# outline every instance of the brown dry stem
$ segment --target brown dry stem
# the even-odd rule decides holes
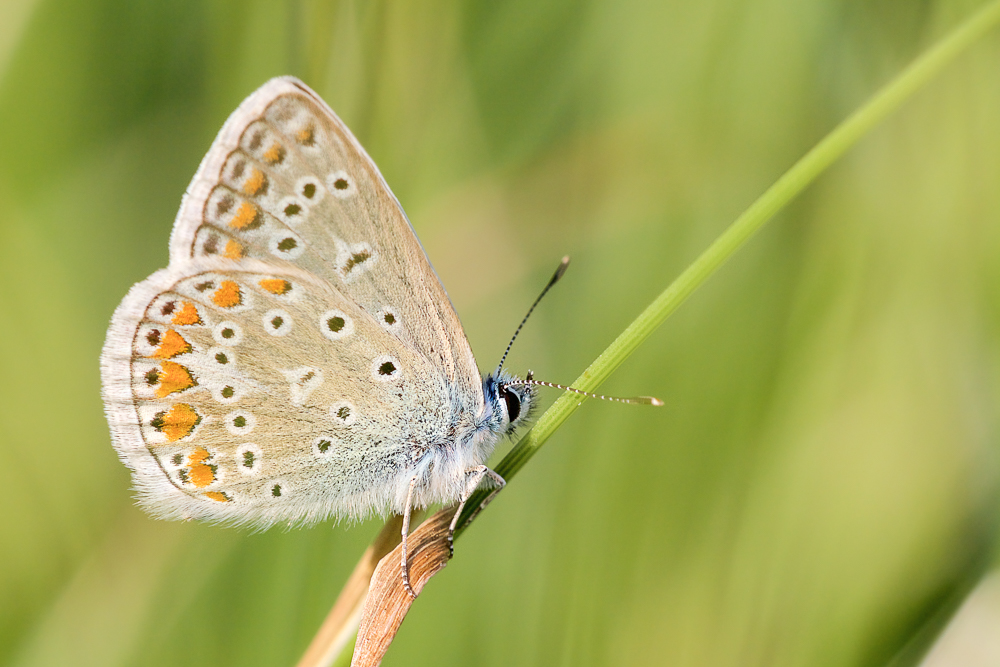
[[[400,570],[401,556],[401,517],[393,516],[386,524],[362,556],[343,588],[336,602],[296,667],[330,667],[358,630],[352,666],[371,666],[379,664],[413,601],[403,587]],[[440,511],[419,526],[408,538],[410,582],[418,595],[430,578],[444,567],[450,557],[447,536],[448,527],[455,510],[454,506]]]
[[[376,667],[381,661],[413,601],[403,586],[400,569],[401,557],[401,545],[397,545],[393,551],[381,559],[372,577],[358,632],[358,637],[351,665],[355,667]],[[429,580],[446,565],[450,557],[448,530],[450,522],[457,508],[453,506],[438,512],[429,518],[408,537],[408,550],[409,578],[413,589],[418,595]]]
[[[380,560],[400,543],[402,518],[398,516],[393,516],[387,520],[386,524],[363,554],[341,591],[334,605],[296,667],[329,667],[354,635],[369,588],[369,584]]]

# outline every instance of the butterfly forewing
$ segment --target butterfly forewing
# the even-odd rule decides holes
[[[223,127],[190,186],[172,233],[170,266],[134,287],[114,315],[102,359],[105,400],[117,449],[135,473],[134,480],[146,507],[158,516],[204,518],[265,526],[277,521],[309,521],[333,515],[362,515],[402,503],[392,482],[430,446],[447,444],[483,406],[481,378],[455,313],[398,204],[369,158],[329,108],[301,82],[276,78],[247,99]]]
[[[401,208],[377,169],[351,133],[317,95],[293,79],[275,79],[248,98],[226,124],[194,180],[177,221],[172,246],[172,260],[217,255],[233,261],[249,258],[288,262],[325,279],[441,368],[449,377],[462,407],[477,413],[482,407],[481,378],[455,312]]]

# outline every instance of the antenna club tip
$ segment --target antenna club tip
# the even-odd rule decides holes
[[[659,407],[664,405],[663,401],[655,397],[642,397],[648,401],[650,405]]]
[[[553,277],[552,282],[558,281],[565,273],[569,265],[570,261],[570,257],[567,255],[562,258],[562,259],[560,264],[555,273]]]

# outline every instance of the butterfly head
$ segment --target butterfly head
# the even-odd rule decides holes
[[[486,401],[487,424],[491,431],[508,436],[520,426],[529,421],[534,407],[535,391],[534,386],[517,384],[511,387],[510,383],[516,382],[520,379],[504,371],[491,373],[484,378],[484,394]],[[531,375],[529,370],[529,380]]]

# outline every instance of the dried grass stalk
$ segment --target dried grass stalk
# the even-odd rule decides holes
[[[343,588],[337,600],[296,667],[329,667],[354,636],[369,588],[369,584],[380,560],[400,543],[402,518],[394,515],[387,522],[360,559]]]
[[[395,549],[381,559],[371,579],[368,596],[365,602],[351,667],[374,667],[379,665],[411,605],[413,600],[403,587],[400,568],[401,560],[401,545],[397,545]],[[449,525],[457,506],[452,506],[436,513],[417,528],[408,538],[408,550],[409,576],[412,587],[418,595],[431,577],[444,568],[450,558],[450,551],[447,536]]]

